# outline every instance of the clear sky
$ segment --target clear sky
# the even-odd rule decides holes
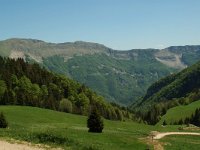
[[[125,49],[142,48],[161,48],[173,45],[200,45],[200,0],[0,0],[0,40],[17,37],[22,38],[29,38],[40,39],[49,42],[67,42],[80,40],[100,43],[112,48],[121,50]]]

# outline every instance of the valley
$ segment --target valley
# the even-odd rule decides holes
[[[4,129],[0,129],[0,135],[3,139],[8,141],[5,145],[9,146],[9,139],[13,139],[15,143],[23,141],[37,145],[42,149],[46,147],[58,149],[90,150],[113,149],[139,149],[154,149],[156,150],[181,148],[181,143],[191,136],[200,135],[198,116],[200,107],[199,80],[199,62],[195,63],[199,58],[199,46],[194,46],[172,47],[162,50],[150,49],[123,51],[116,51],[96,43],[77,42],[60,44],[48,43],[38,40],[16,39],[0,42],[0,54],[6,58],[0,57],[1,68],[0,85],[0,112],[4,113],[8,122],[8,128]],[[104,119],[104,128],[102,134],[88,132],[87,123],[87,117],[95,107]],[[187,144],[194,149],[199,147],[197,138],[195,136],[194,140],[190,140]],[[179,144],[172,142],[175,136]],[[153,137],[151,137],[154,132],[158,133]],[[11,48],[11,51],[4,51]],[[20,144],[16,146],[24,146]]]
[[[173,46],[163,49],[144,49],[120,50],[115,50],[107,47],[101,44],[81,41],[61,43],[48,43],[40,40],[28,39],[20,39],[17,38],[13,39],[9,39],[4,41],[0,41],[0,55],[12,58],[22,58],[28,62],[33,63],[38,63],[51,71],[66,75],[73,79],[82,83],[89,87],[102,96],[108,101],[117,103],[124,106],[130,105],[139,98],[144,95],[148,87],[153,83],[161,78],[181,70],[197,62],[200,58],[200,46]]]
[[[147,0],[57,0],[0,0],[0,16],[1,20],[0,27],[0,150],[200,150],[200,24],[200,1],[190,0],[153,1]]]

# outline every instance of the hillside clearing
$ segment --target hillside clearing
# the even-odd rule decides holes
[[[161,120],[156,124],[161,125],[165,119],[166,123],[167,121],[167,124],[174,123],[172,122],[177,122],[181,119],[183,119],[183,121],[186,117],[190,117],[192,114],[193,113],[194,113],[197,108],[200,108],[200,100],[196,101],[188,105],[185,105],[177,106],[168,110],[166,114],[163,116],[162,116]]]

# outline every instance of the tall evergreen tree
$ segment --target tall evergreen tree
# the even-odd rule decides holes
[[[87,126],[89,129],[88,133],[89,132],[92,132],[101,133],[103,129],[104,126],[103,121],[99,113],[98,113],[97,109],[93,109],[90,115],[89,116],[88,120],[87,121]]]

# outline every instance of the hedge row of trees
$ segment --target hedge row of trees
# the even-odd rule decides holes
[[[126,108],[121,108],[116,105],[112,105],[105,101],[103,97],[99,96],[94,92],[85,86],[64,76],[52,73],[43,68],[43,69],[37,64],[30,64],[26,63],[23,59],[19,59],[15,60],[14,59],[4,58],[0,57],[0,105],[19,105],[34,106],[38,107],[45,108],[83,115],[87,115],[93,107],[97,108],[101,115],[105,118],[113,120],[122,120],[125,118],[132,118],[132,114],[127,111]]]

